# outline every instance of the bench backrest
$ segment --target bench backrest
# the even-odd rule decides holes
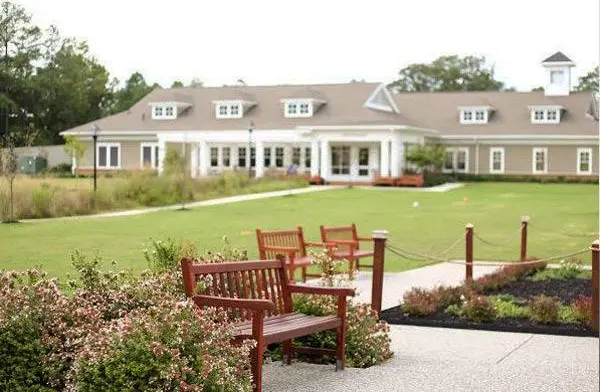
[[[353,224],[349,226],[333,226],[327,227],[322,225],[320,226],[321,238],[322,242],[333,242],[337,240],[349,240],[356,241],[356,246],[355,244],[354,249],[359,249],[358,236],[356,226],[353,222]],[[342,251],[350,251],[350,245],[346,244],[340,244],[336,247]]]
[[[259,254],[260,259],[272,259],[276,258],[278,254],[282,254],[282,251],[274,251],[266,249],[270,246],[281,247],[288,247],[296,249],[296,256],[307,256],[303,230],[301,226],[295,229],[272,231],[263,231],[257,228],[256,232]]]
[[[198,294],[229,298],[262,299],[271,300],[275,306],[275,311],[266,313],[270,315],[292,312],[291,296],[287,288],[288,281],[285,271],[285,262],[283,258],[272,260],[242,261],[211,263],[199,263],[190,259],[181,260],[185,292],[188,297]],[[249,318],[250,314],[242,313],[242,317]]]

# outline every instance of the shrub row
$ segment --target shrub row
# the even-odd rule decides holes
[[[424,178],[425,186],[434,186],[449,182],[509,182],[532,183],[568,183],[591,184],[598,184],[599,179],[598,176],[545,176],[523,175],[478,174],[456,173],[425,173]]]

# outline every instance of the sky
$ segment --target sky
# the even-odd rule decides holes
[[[600,0],[464,0],[364,1],[304,0],[300,1],[276,0],[170,0],[166,1],[112,0],[16,0],[33,15],[34,22],[42,26],[56,25],[62,35],[87,40],[92,53],[109,71],[111,75],[123,81],[133,72],[140,71],[148,82],[157,82],[166,88],[175,80],[187,82],[196,77],[209,86],[231,85],[241,78],[248,85],[327,83],[347,82],[353,79],[388,83],[395,79],[399,70],[412,63],[427,63],[442,55],[451,54],[485,56],[488,64],[494,66],[497,79],[524,91],[544,84],[545,76],[541,61],[560,49],[576,63],[572,76],[573,83],[599,63]]]

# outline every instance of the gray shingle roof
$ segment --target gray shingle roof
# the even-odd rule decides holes
[[[544,60],[543,63],[552,62],[572,62],[572,60],[566,56],[566,55],[559,51]]]

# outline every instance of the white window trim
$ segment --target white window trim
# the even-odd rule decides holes
[[[489,114],[489,110],[485,108],[465,108],[460,110],[460,123],[463,124],[487,124],[488,122]],[[484,115],[483,119],[481,120],[476,119],[476,112],[479,112],[477,111],[482,111]],[[465,120],[464,117],[464,113],[466,112],[470,112],[471,114],[471,120]]]
[[[558,106],[554,107],[549,107],[532,106],[530,109],[530,119],[532,124],[559,124],[560,122],[562,112],[562,108]],[[535,118],[535,111],[541,111],[544,113],[544,117],[541,121]],[[548,120],[548,111],[556,111],[556,119]]]
[[[234,100],[224,100],[222,101],[213,101],[215,105],[215,114],[217,119],[238,119],[243,117],[244,111],[244,106],[242,101]],[[219,110],[221,106],[227,106],[227,114],[220,114],[220,110]],[[231,114],[232,110],[232,106],[238,106],[238,114],[234,115]]]
[[[116,170],[121,169],[121,143],[97,143],[96,150],[96,164],[98,168],[106,170]],[[99,150],[102,146],[107,148],[107,164],[111,163],[110,162],[110,147],[118,147],[117,161],[117,165],[116,167],[108,165],[106,166],[101,166],[99,161],[100,157]]]
[[[284,100],[284,113],[285,117],[290,118],[303,118],[312,117],[314,108],[313,102],[310,100]],[[296,113],[289,113],[288,108],[290,104],[296,104]],[[300,113],[300,105],[308,105],[308,113]]]
[[[157,120],[163,120],[176,119],[177,117],[177,106],[170,104],[155,104],[157,105],[153,105],[151,109],[152,113],[152,119]],[[158,107],[162,108],[162,115],[160,116],[156,116],[155,113],[155,108],[156,108]],[[168,107],[172,108],[173,112],[174,113],[170,116],[166,116],[166,111],[167,107]]]
[[[532,151],[532,173],[535,174],[547,174],[548,172],[548,149],[546,148],[533,148]],[[536,165],[536,154],[539,152],[543,152],[544,156],[544,166],[543,170],[537,170]]]
[[[577,151],[577,164],[576,171],[578,175],[588,175],[592,174],[593,170],[593,161],[592,148],[578,148]],[[581,166],[581,153],[582,153],[586,151],[589,155],[589,170],[587,171],[582,171],[580,170]]]
[[[505,151],[504,147],[491,147],[489,151],[489,173],[494,174],[501,174],[505,172]],[[494,170],[493,165],[493,157],[495,152],[500,152],[501,154],[501,166],[500,170]]]
[[[158,162],[155,161],[155,155],[154,150],[159,147],[159,143],[154,143],[149,142],[145,143],[141,143],[140,146],[140,168],[144,169],[143,151],[145,147],[150,147],[151,149],[151,168],[153,169],[157,169],[159,165],[158,166]]]
[[[445,150],[448,152],[453,152],[453,156],[452,169],[447,169],[443,166],[443,172],[450,173],[454,172],[457,173],[469,173],[469,147],[450,147]],[[460,170],[457,168],[458,160],[458,152],[465,152],[465,170]]]

